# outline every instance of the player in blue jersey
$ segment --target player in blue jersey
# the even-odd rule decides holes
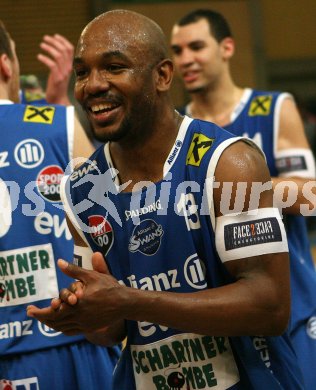
[[[164,34],[152,20],[136,13],[124,10],[115,10],[100,15],[86,26],[80,37],[74,59],[75,81],[75,95],[89,118],[96,138],[104,144],[78,169],[63,181],[63,198],[75,241],[74,258],[75,265],[61,260],[58,265],[65,274],[77,279],[44,309],[31,304],[27,309],[28,315],[59,331],[72,335],[84,333],[91,341],[106,345],[117,343],[127,335],[127,343],[114,374],[114,390],[147,389],[302,389],[301,378],[293,349],[284,331],[289,317],[290,299],[287,242],[283,224],[277,209],[273,208],[270,176],[262,154],[252,141],[236,137],[213,124],[180,116],[174,109],[169,93],[173,70]],[[251,184],[262,186],[266,186],[252,198]],[[245,195],[240,197],[239,184],[243,185]]]
[[[235,135],[242,135],[252,138],[263,150],[266,156],[279,208],[283,211],[288,238],[291,270],[292,304],[292,313],[290,325],[290,333],[308,389],[314,389],[316,381],[316,372],[314,368],[316,357],[316,335],[315,331],[316,317],[316,276],[306,226],[306,219],[302,215],[308,215],[310,209],[314,209],[312,189],[315,178],[315,161],[305,136],[302,122],[292,96],[286,93],[253,90],[248,88],[241,88],[234,83],[230,70],[230,60],[234,54],[235,46],[229,25],[222,15],[211,10],[195,10],[186,15],[173,27],[171,41],[175,65],[191,98],[190,102],[182,111],[193,117],[215,122]],[[289,191],[290,196],[283,198],[283,192],[290,182]]]
[[[1,22],[0,27],[0,119],[1,139],[0,162],[0,354],[0,388],[29,389],[110,389],[112,373],[118,357],[118,350],[98,347],[88,342],[83,336],[69,337],[57,332],[26,316],[25,307],[32,302],[45,307],[61,288],[68,285],[69,280],[57,271],[56,262],[59,256],[73,253],[73,242],[67,227],[60,200],[60,181],[69,162],[73,157],[88,156],[93,150],[84,131],[75,118],[73,106],[47,104],[43,106],[19,104],[19,63],[15,49],[15,45]],[[48,87],[48,100],[65,104],[69,103],[66,93],[71,67],[64,68],[64,62],[72,63],[73,54],[53,36],[49,47],[45,48],[50,58],[50,73]]]

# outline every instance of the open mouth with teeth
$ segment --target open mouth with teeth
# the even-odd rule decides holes
[[[90,111],[95,114],[103,113],[108,112],[118,107],[120,105],[116,104],[98,104],[90,107]]]

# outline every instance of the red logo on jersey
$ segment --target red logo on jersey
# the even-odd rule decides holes
[[[0,304],[5,296],[6,290],[6,288],[4,283],[0,281]]]
[[[63,170],[57,165],[52,165],[46,167],[40,171],[38,175],[36,180],[38,189],[42,197],[47,200],[53,202],[61,202],[60,193],[60,183],[62,178],[64,174]]]
[[[109,252],[113,244],[114,238],[113,230],[111,224],[103,216],[99,215],[93,215],[88,217],[89,223],[91,230],[90,234],[95,244],[101,248],[101,252],[105,255]]]
[[[0,381],[0,390],[13,390],[12,382],[8,380],[3,379],[1,380]]]

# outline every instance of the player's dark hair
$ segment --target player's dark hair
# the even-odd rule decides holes
[[[11,59],[13,59],[13,54],[10,41],[10,36],[5,27],[4,23],[0,20],[0,55],[5,54]]]
[[[216,40],[220,42],[225,38],[232,37],[231,31],[227,21],[221,14],[215,11],[208,9],[199,9],[192,11],[184,16],[178,21],[177,25],[182,26],[197,22],[202,19],[206,19],[209,25],[210,31]]]

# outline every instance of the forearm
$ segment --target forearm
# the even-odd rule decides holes
[[[85,336],[91,343],[108,347],[119,344],[123,341],[126,336],[125,321],[118,321],[113,324],[109,326],[100,329],[94,332],[89,333],[85,333]]]
[[[282,213],[288,214],[309,216],[310,215],[315,215],[316,209],[316,181],[312,179],[293,178],[274,177],[272,178],[274,194],[274,206],[282,210]]]
[[[128,320],[145,321],[189,332],[208,335],[221,336],[253,335],[257,334],[268,335],[276,335],[282,333],[287,325],[289,313],[289,294],[279,294],[269,280],[254,281],[243,279],[229,285],[199,292],[186,294],[180,293],[148,291],[129,289],[129,298],[128,311],[125,316]],[[287,283],[286,280],[280,283]]]
[[[68,94],[65,94],[61,96],[54,96],[47,94],[46,97],[47,102],[51,104],[54,104],[68,106],[72,105],[72,104],[68,96]]]

